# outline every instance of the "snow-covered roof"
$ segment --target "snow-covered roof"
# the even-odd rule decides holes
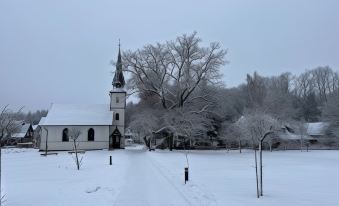
[[[305,126],[307,129],[307,134],[310,135],[318,136],[319,135],[325,135],[326,130],[329,125],[329,123],[325,122],[316,122],[314,123],[306,123]]]
[[[42,125],[44,122],[46,118],[47,117],[41,117],[40,121],[39,121],[38,125]]]
[[[75,125],[112,125],[113,117],[113,111],[110,111],[110,106],[107,104],[53,104],[46,117],[39,125]]]
[[[291,133],[287,131],[286,132],[279,134],[279,136],[281,139],[290,140],[298,140],[302,139],[307,140],[311,140],[315,138],[313,138],[308,135],[302,135],[302,136],[298,134]]]
[[[30,127],[30,124],[25,123],[21,123],[20,127],[18,127],[18,130],[20,130],[16,133],[14,133],[10,136],[13,138],[21,138],[25,137],[25,136],[27,133]]]
[[[19,133],[14,133],[10,136],[13,138],[24,138],[26,134],[26,132],[24,133],[25,132],[21,132]]]

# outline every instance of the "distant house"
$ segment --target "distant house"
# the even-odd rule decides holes
[[[325,122],[316,122],[314,123],[305,123],[305,127],[308,135],[315,138],[321,138],[326,137],[326,131],[330,125],[329,123]]]
[[[33,138],[34,133],[32,125],[27,123],[22,122],[18,127],[18,131],[15,133],[11,134],[11,136],[7,139],[6,144],[9,145],[17,145],[24,144],[31,145]]]

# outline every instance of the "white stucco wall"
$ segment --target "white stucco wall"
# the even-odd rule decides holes
[[[62,132],[66,127],[70,131],[71,128],[79,129],[81,133],[78,139],[79,145],[79,149],[87,150],[94,149],[109,149],[109,138],[110,126],[42,126],[48,130],[48,140],[47,142],[48,146],[48,150],[73,150],[73,143],[70,138],[70,142],[62,142]],[[41,141],[40,146],[40,150],[45,150],[46,146],[46,130],[42,129]],[[94,137],[94,141],[88,141],[88,129],[93,128],[95,133]]]
[[[124,132],[125,126],[125,119],[126,99],[126,93],[124,92],[112,92],[111,90],[110,96],[111,100],[110,107],[113,112],[114,110],[112,126],[110,128],[110,134],[114,131],[116,127],[117,127],[120,132],[122,136],[120,143],[120,147],[123,148],[125,147],[125,140],[124,136],[125,130]],[[116,113],[120,114],[119,115],[119,120],[116,120]],[[118,102],[116,101],[117,99],[118,97]]]
[[[124,92],[112,92],[111,90],[110,94],[111,100],[110,104],[111,110],[113,110],[117,108],[125,108],[126,106],[126,93]],[[118,101],[117,103],[117,99],[118,97]]]

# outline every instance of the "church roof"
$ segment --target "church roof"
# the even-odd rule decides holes
[[[113,81],[112,83],[113,87],[119,88],[123,88],[125,84],[124,75],[123,77],[122,62],[120,48],[120,43],[119,41],[119,46],[118,59],[116,65],[116,70],[114,76]]]
[[[46,117],[43,122],[40,122],[39,125],[66,125],[70,126],[85,125],[112,125],[113,117],[113,111],[110,111],[110,106],[107,104],[53,104]]]

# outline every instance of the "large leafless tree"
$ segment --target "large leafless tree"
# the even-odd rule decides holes
[[[7,106],[2,107],[0,113],[0,178],[1,176],[1,159],[2,161],[1,149],[3,141],[3,138],[8,136],[12,134],[13,133],[17,132],[20,126],[16,120],[15,118],[15,114],[21,112],[22,108],[20,109],[16,112],[13,112],[10,108],[9,110],[9,105],[5,105]],[[4,198],[5,196],[1,194],[1,204],[4,200]],[[1,184],[1,177],[0,179],[0,186]],[[0,190],[1,192],[1,188]]]
[[[131,90],[142,95],[152,96],[163,108],[168,109],[179,108],[184,107],[187,103],[199,102],[208,100],[208,94],[204,94],[196,95],[195,91],[206,81],[212,83],[217,83],[220,79],[220,75],[219,70],[221,66],[225,64],[224,56],[226,55],[226,51],[222,49],[219,43],[211,43],[209,47],[200,47],[201,40],[196,33],[189,35],[183,35],[178,37],[173,41],[169,41],[165,43],[158,43],[154,45],[147,45],[142,49],[135,51],[126,51],[123,56],[124,69],[132,75],[129,84]]]

